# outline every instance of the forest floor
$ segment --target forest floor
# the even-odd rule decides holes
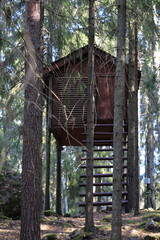
[[[59,218],[51,216],[50,217],[46,217],[42,220],[41,227],[41,233],[42,239],[59,239],[59,240],[74,239],[78,240],[84,239],[105,240],[109,240],[111,236],[111,214],[106,212],[101,213],[94,213],[94,221],[96,226],[98,230],[95,232],[94,236],[85,234],[82,230],[84,226],[84,221],[85,221],[84,217],[61,217]],[[138,216],[133,216],[133,214],[123,214],[122,239],[123,240],[130,240],[134,239],[136,240],[147,239],[145,240],[156,239],[154,240],[160,239],[160,211],[154,211],[142,210]],[[4,220],[0,220],[0,240],[20,240],[20,220],[6,220],[2,219]],[[150,230],[149,227],[146,231],[145,227],[147,223],[151,222],[152,218],[154,221],[154,225]],[[48,235],[48,238],[46,236]],[[50,233],[50,238],[49,237]]]

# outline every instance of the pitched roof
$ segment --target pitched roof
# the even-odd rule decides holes
[[[59,59],[51,63],[51,65],[50,65],[44,69],[44,74],[49,74],[49,73],[58,69],[68,63],[74,60],[77,60],[82,58],[82,56],[88,55],[88,45],[85,46],[72,52],[66,56]],[[103,50],[99,48],[95,45],[94,47],[94,51],[95,55],[96,56],[104,60],[104,61],[108,61],[108,60],[112,61],[112,64],[116,64],[116,58]]]

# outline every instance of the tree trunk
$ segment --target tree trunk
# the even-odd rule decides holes
[[[51,140],[51,133],[50,129],[51,125],[51,109],[52,103],[51,99],[52,95],[51,93],[52,87],[52,79],[49,79],[49,85],[47,90],[46,111],[46,179],[45,196],[45,210],[50,210],[50,158]]]
[[[139,93],[138,74],[138,44],[137,25],[137,21],[135,24],[135,155],[134,174],[134,215],[138,215],[139,213],[139,202],[140,186],[140,182],[139,175],[140,177],[139,164],[139,155],[140,137],[140,120],[139,122],[140,114],[140,110]],[[137,15],[136,18],[137,20]]]
[[[45,198],[45,210],[50,210],[50,160],[51,142],[51,131],[50,131],[52,108],[51,110],[52,102],[52,92],[51,94],[52,88],[52,80],[51,77],[49,80],[49,84],[46,95],[47,95],[46,105],[46,179]],[[52,60],[52,45],[53,39],[52,41],[53,35],[53,26],[52,15],[51,11],[48,11],[48,36],[47,55],[47,63],[50,64],[51,64]],[[52,0],[48,0],[48,4],[50,7],[53,2]]]
[[[127,157],[128,162],[127,166],[128,186],[128,207],[127,211],[132,212],[134,208],[134,188],[133,183],[134,185],[134,178],[133,180],[134,174],[135,152],[134,150],[135,148],[135,31],[134,20],[136,19],[130,18],[129,46],[129,84],[128,82],[129,88],[128,107],[128,153]]]
[[[152,57],[152,74],[148,81],[151,82],[151,85],[148,85],[147,94],[148,98],[147,105],[147,119],[148,121],[147,128],[146,147],[147,167],[147,177],[149,181],[147,185],[147,208],[151,208],[155,209],[155,199],[154,180],[154,121],[153,117],[154,111],[154,102],[152,94],[153,94],[152,89],[154,89],[154,82],[156,77],[155,68],[156,70],[155,55],[155,44],[156,43],[152,42],[150,44],[150,54]],[[154,35],[153,38],[154,40]]]
[[[121,215],[122,209],[122,173],[123,151],[123,121],[124,103],[124,99],[125,77],[125,40],[126,18],[126,0],[118,0],[118,19],[117,54],[117,59],[116,72],[114,100],[114,139],[113,146],[114,150],[113,173],[113,189],[112,212],[112,240],[121,240],[121,231],[122,219]]]
[[[63,194],[63,198],[62,196],[63,202],[63,210],[64,214],[69,213],[68,203],[67,190],[67,174],[64,174],[64,176],[62,178]]]
[[[26,75],[24,84],[25,90],[24,117],[23,149],[22,174],[22,199],[21,222],[21,229],[20,240],[40,240],[40,220],[42,205],[42,189],[41,185],[42,177],[42,110],[43,100],[42,91],[43,93],[42,74],[43,69],[42,62],[42,26],[43,14],[42,1],[38,1],[34,2],[26,1],[25,5],[26,9],[26,31],[25,35],[26,47]]]
[[[136,5],[137,7],[137,0],[133,0],[135,1],[131,1],[131,6],[134,10],[131,14],[130,18],[129,19],[130,23],[129,24],[130,27],[129,36],[129,84],[128,111],[128,164],[127,168],[128,172],[128,211],[131,212],[134,210],[134,214],[137,215],[139,212],[139,140],[138,142],[139,137],[138,130],[139,132],[139,127],[138,104],[138,65],[137,61],[138,61],[137,57],[138,53],[137,44],[138,43],[137,36],[137,13],[135,7]]]
[[[56,180],[57,178],[56,184],[57,182],[56,187],[56,214],[59,216],[63,215],[62,214],[62,209],[61,202],[62,198],[61,193],[61,182],[62,184],[61,180],[62,176],[61,178],[61,154],[62,146],[58,144],[57,145],[57,176]]]
[[[52,13],[51,9],[48,12],[48,34],[47,49],[47,63],[50,64],[51,64],[52,60],[52,55],[53,55],[52,51],[53,49],[52,50],[53,46],[52,48],[53,42],[53,28],[54,30],[53,25],[53,21],[54,23],[53,16],[53,11]],[[53,6],[52,6],[54,2],[53,0],[48,0],[47,2],[49,3],[47,3],[50,7],[51,8],[53,8]]]
[[[88,57],[88,92],[87,113],[87,161],[86,176],[87,174],[86,181],[86,209],[85,226],[85,230],[91,232],[95,231],[94,230],[93,207],[93,150],[94,130],[94,104],[95,106],[94,97],[94,83],[95,79],[94,72],[94,24],[94,0],[89,0],[89,36]]]
[[[46,130],[46,179],[45,194],[45,210],[50,210],[50,155],[51,139],[51,133],[47,125]]]
[[[148,104],[148,119],[148,123],[147,127],[148,131],[146,140],[147,152],[147,177],[149,180],[148,184],[147,185],[147,208],[155,208],[154,195],[154,185],[153,187],[154,179],[154,150],[153,143],[154,139],[153,132],[153,128],[152,105],[152,99],[149,99]]]

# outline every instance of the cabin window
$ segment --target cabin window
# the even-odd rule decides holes
[[[74,73],[67,76],[62,77],[58,77],[57,81],[57,85],[58,95],[60,96],[61,102],[59,108],[59,119],[61,123],[62,124],[73,125],[77,125],[81,124],[85,121],[86,117],[86,111],[87,91],[87,78],[82,78],[80,74],[81,73],[75,73],[74,71]]]

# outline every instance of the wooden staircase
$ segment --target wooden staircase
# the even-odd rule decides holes
[[[96,206],[112,206],[113,179],[113,123],[99,123],[95,125],[94,140],[94,157],[93,162],[94,160],[93,167],[93,205]],[[127,200],[127,144],[126,138],[127,134],[127,125],[125,122],[123,126],[124,131],[123,134],[124,134],[123,145],[124,145],[123,150],[123,161],[122,172],[123,170],[122,177],[123,175],[122,184],[122,205],[124,208],[128,201]],[[86,175],[86,160],[87,162],[86,154],[86,150],[83,150],[84,157],[81,158],[82,163],[80,167],[81,167],[83,173],[80,175],[81,181],[80,185],[81,189],[80,197],[82,198],[82,202],[79,203],[80,208],[85,206],[85,200],[86,192],[85,194],[86,181],[85,183]],[[84,139],[82,143],[86,144],[86,139]],[[86,137],[86,133],[82,134],[87,138]]]

